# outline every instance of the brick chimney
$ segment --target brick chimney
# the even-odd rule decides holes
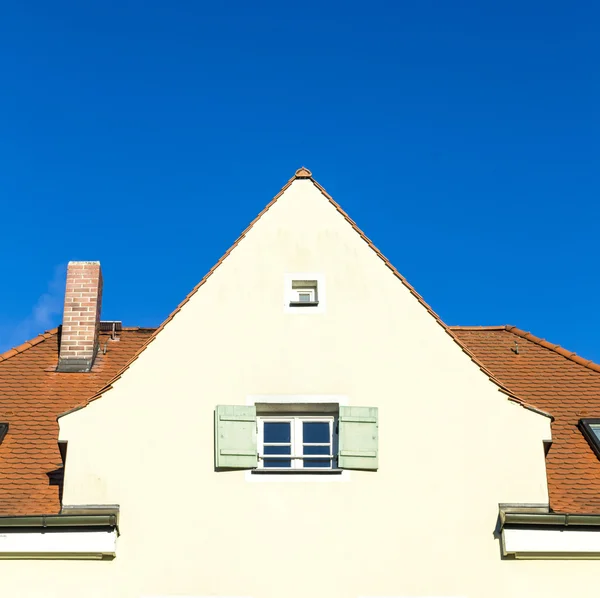
[[[98,344],[98,335],[101,307],[103,282],[100,263],[88,261],[71,261],[68,265],[62,331],[61,333],[59,359],[57,371],[64,372],[86,372],[91,369],[97,352]]]

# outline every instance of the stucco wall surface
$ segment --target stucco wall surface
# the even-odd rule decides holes
[[[558,597],[571,593],[575,579],[579,597],[594,596],[596,562],[503,562],[494,532],[499,502],[548,503],[542,441],[550,436],[548,419],[506,399],[309,180],[297,180],[258,222],[193,297],[106,394],[83,409],[60,419],[61,438],[69,442],[64,504],[120,504],[121,518],[116,560],[109,562],[0,562],[2,579],[25,596],[138,598],[142,596],[221,596],[354,598],[360,596]],[[216,404],[246,404],[250,395],[300,395],[343,395],[349,404],[379,407],[379,472],[351,472],[347,482],[248,482],[245,471],[214,472],[213,413]],[[294,314],[284,311],[284,276],[291,272],[321,273],[326,283],[327,305],[323,314]]]

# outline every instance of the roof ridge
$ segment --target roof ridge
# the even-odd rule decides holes
[[[551,350],[571,361],[596,372],[600,372],[600,365],[590,360],[584,358],[571,351],[564,348],[557,344],[552,343],[540,337],[534,335],[515,326],[506,325],[505,330],[532,342],[547,349]]]
[[[52,329],[40,334],[32,339],[26,341],[20,345],[12,348],[0,354],[0,363],[18,354],[22,353],[28,349],[42,342],[58,332],[58,326]]]
[[[512,400],[533,411],[552,417],[529,404],[503,384],[453,333],[449,326],[444,323],[438,315],[365,234],[328,192],[314,179],[311,170],[301,167],[294,174],[275,196],[255,218],[209,271],[167,318],[163,322],[125,365],[106,385],[87,400],[84,404],[69,411],[73,411],[86,405],[98,398],[112,386],[183,307],[238,245],[261,217],[266,213],[296,180],[310,180],[313,184],[343,217],[409,291],[454,341],[489,378],[502,391]]]
[[[531,333],[518,328],[512,325],[492,326],[464,326],[457,325],[448,327],[452,330],[477,331],[482,331],[503,330],[512,333],[533,343],[555,352],[569,360],[596,372],[600,372],[600,365],[592,361],[582,357],[573,352],[566,349],[557,344],[552,343]]]
[[[506,330],[507,326],[506,325],[492,326],[477,326],[449,325],[448,327],[452,330],[480,331],[499,330]]]

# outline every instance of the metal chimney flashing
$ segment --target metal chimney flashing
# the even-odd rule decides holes
[[[85,373],[90,371],[92,367],[94,359],[85,359],[69,358],[59,360],[56,370],[57,372],[66,373]]]

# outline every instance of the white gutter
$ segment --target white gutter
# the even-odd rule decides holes
[[[70,514],[0,517],[0,560],[5,559],[95,559],[114,558],[116,550],[118,507],[111,506],[112,513],[83,514],[83,511],[93,511],[106,510],[105,507],[88,506],[88,507],[71,507],[70,512],[80,511],[80,514]]]

